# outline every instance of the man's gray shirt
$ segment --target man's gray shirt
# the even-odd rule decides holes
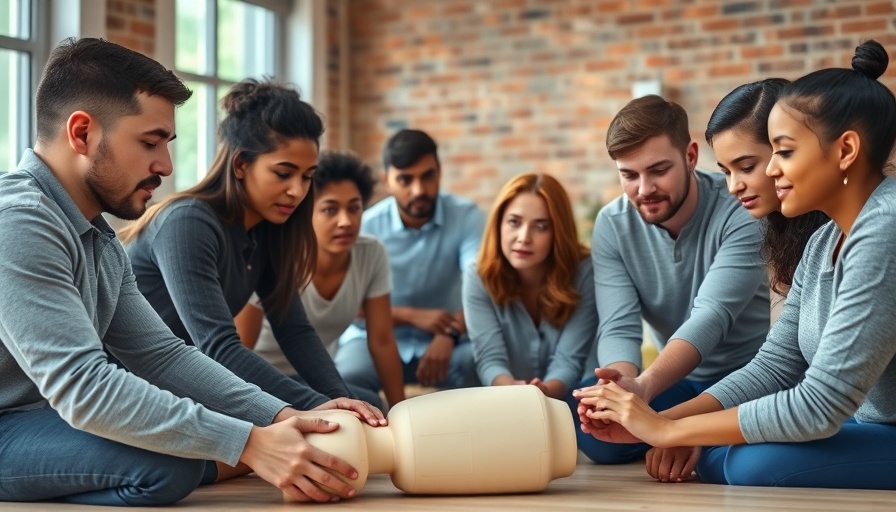
[[[214,459],[235,466],[243,450],[252,425],[268,425],[286,403],[258,390],[174,336],[139,292],[127,257],[110,226],[99,216],[91,221],[86,219],[53,173],[34,152],[27,149],[16,171],[0,177],[0,239],[4,240],[0,274],[0,414],[51,406],[73,427],[132,446],[188,458]],[[130,372],[110,362],[104,349],[118,359]]]
[[[770,310],[767,268],[760,255],[762,240],[760,224],[727,192],[723,174],[695,171],[698,190],[697,210],[675,240],[660,226],[646,223],[626,196],[619,197],[601,210],[595,223],[592,244],[596,300],[599,322],[596,351],[599,365],[604,366],[617,362],[629,362],[641,367],[642,316],[653,330],[655,338],[663,348],[670,339],[683,339],[693,345],[701,355],[701,362],[688,377],[700,381],[715,380],[746,364],[756,354],[769,329]]]

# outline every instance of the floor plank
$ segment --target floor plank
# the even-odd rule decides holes
[[[697,483],[663,484],[653,482],[644,472],[642,463],[617,466],[600,466],[581,462],[572,476],[552,483],[544,493],[536,494],[493,496],[409,496],[395,489],[386,475],[374,475],[358,498],[324,506],[342,511],[437,511],[552,510],[661,511],[665,512],[737,510],[764,511],[844,511],[867,511],[892,510],[896,504],[896,492],[822,489],[791,489],[720,486]],[[174,507],[141,510],[239,511],[250,512],[292,510],[303,505],[283,502],[279,491],[253,475],[220,484],[202,488]],[[0,511],[64,511],[96,510],[92,507],[44,503],[0,503]]]

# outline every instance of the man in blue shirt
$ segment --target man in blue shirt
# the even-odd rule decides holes
[[[451,194],[439,192],[441,170],[435,141],[424,131],[405,129],[392,136],[387,142],[384,152],[386,183],[391,196],[364,212],[361,231],[382,241],[388,253],[393,278],[392,313],[405,382],[418,382],[426,386],[461,387],[478,385],[470,345],[467,339],[460,294],[462,270],[475,261],[484,227],[484,216],[474,203]],[[348,383],[375,389],[379,387],[377,375],[367,348],[366,331],[357,322],[343,334],[335,360],[338,369]]]

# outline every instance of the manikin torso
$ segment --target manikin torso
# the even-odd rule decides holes
[[[534,492],[544,490],[551,480],[571,475],[575,467],[577,452],[574,426],[565,403],[545,397],[535,386],[501,386],[450,390],[415,397],[399,403],[388,414],[389,426],[372,427],[359,421],[348,411],[322,411],[320,416],[341,425],[335,432],[323,434],[312,433],[305,436],[311,444],[348,462],[359,472],[358,480],[346,480],[358,492],[363,487],[369,474],[388,473],[396,487],[408,493],[425,494],[481,494]]]

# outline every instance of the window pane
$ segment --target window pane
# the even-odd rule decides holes
[[[208,13],[206,8],[209,3],[204,0],[176,0],[176,31],[175,68],[182,71],[200,75],[210,75],[212,71],[209,63],[210,57],[209,53],[212,49],[208,47]]]
[[[175,68],[189,79],[187,85],[194,90],[194,97],[177,111],[177,126],[178,138],[173,147],[175,170],[175,187],[179,190],[192,186],[204,175],[214,155],[216,144],[215,136],[217,123],[222,117],[219,101],[229,90],[232,84],[247,77],[276,77],[276,44],[278,23],[273,11],[239,0],[176,0],[176,29]]]
[[[207,113],[213,109],[214,93],[212,87],[198,82],[188,81],[184,83],[193,91],[193,96],[183,105],[176,109],[176,129],[177,137],[174,143],[174,167],[175,189],[180,190],[188,188],[198,182],[206,173],[211,160],[210,149],[214,144],[215,125],[213,119],[210,123]]]
[[[232,81],[239,81],[247,77],[275,76],[275,62],[274,40],[276,36],[275,27],[275,17],[273,11],[237,0],[218,0],[218,74],[220,78]]]
[[[21,39],[30,39],[30,12],[31,0],[0,0],[0,35]]]
[[[0,172],[13,171],[20,158],[22,152],[29,143],[30,116],[28,87],[29,81],[28,55],[24,53],[0,48]]]

